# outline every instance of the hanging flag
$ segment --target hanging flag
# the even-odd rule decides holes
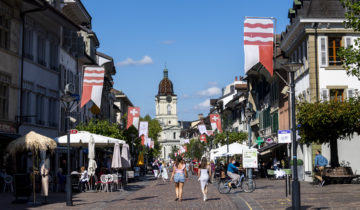
[[[139,137],[143,135],[146,136],[148,136],[148,122],[146,121],[140,121],[139,133]]]
[[[207,134],[206,126],[203,124],[199,124],[198,127],[200,134]]]
[[[200,141],[207,143],[206,139],[206,135],[205,134],[201,134],[203,135],[200,135]]]
[[[271,76],[273,75],[273,53],[274,31],[274,23],[272,19],[256,18],[246,18],[244,22],[244,42],[245,64],[245,73],[258,63],[260,63],[264,66]]]
[[[210,136],[214,135],[212,130],[207,130],[207,135]]]
[[[138,129],[139,123],[140,112],[140,108],[138,107],[128,107],[128,111],[127,115],[128,113],[127,120],[127,128],[126,126],[127,130],[131,125],[134,125],[135,128]]]
[[[147,137],[146,135],[145,137],[145,145],[150,148],[151,147],[151,143],[152,139]]]
[[[180,147],[180,153],[185,153],[186,152],[184,147]]]
[[[184,144],[189,144],[190,142],[190,140],[188,139],[184,139]]]
[[[81,100],[80,108],[81,108],[87,103],[91,100],[95,103],[98,108],[102,107],[101,106],[101,100],[103,87],[104,79],[104,75],[105,71],[104,67],[94,66],[85,66],[84,70],[83,81],[82,93]]]
[[[144,146],[145,144],[145,136],[143,135],[141,135],[141,145]]]
[[[151,140],[150,146],[150,150],[152,148],[154,148],[154,141]]]
[[[210,114],[210,121],[212,129],[212,131],[215,131],[217,129],[219,133],[222,133],[221,121],[220,116],[219,114]]]

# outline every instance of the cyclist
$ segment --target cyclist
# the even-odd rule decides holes
[[[236,162],[234,158],[232,158],[231,157],[230,162],[227,168],[227,174],[232,180],[233,181],[229,182],[229,187],[231,187],[231,184],[234,183],[235,185],[240,183],[241,179],[240,181],[241,176],[237,173],[240,169],[241,168],[237,167],[234,165],[235,163]]]

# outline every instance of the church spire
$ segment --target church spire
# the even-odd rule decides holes
[[[168,78],[168,70],[166,66],[166,62],[165,65],[163,72],[164,74],[164,78]]]

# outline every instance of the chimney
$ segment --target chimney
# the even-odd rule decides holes
[[[238,81],[238,77],[236,75],[235,77],[235,81]]]
[[[203,119],[203,114],[201,113],[199,114],[198,115],[199,120]]]

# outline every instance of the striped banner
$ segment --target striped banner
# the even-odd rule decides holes
[[[101,104],[101,100],[103,87],[105,70],[103,67],[95,66],[85,66],[84,70],[83,83],[82,94],[81,99],[81,103],[80,107],[82,107],[91,100],[93,101],[98,108],[100,108]]]

